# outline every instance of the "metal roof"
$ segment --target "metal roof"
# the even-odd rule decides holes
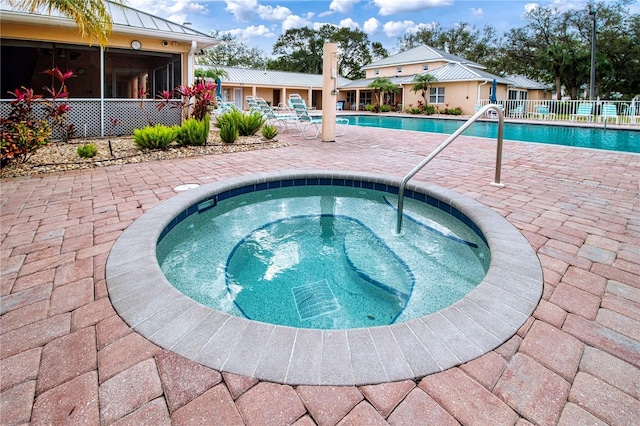
[[[218,40],[206,34],[136,9],[104,0],[106,8],[112,19],[114,33],[128,33],[151,36],[166,37],[182,40],[192,40],[201,43],[200,49],[220,44]],[[49,13],[47,6],[38,7],[34,13],[30,13],[27,8],[21,7],[19,3],[15,5],[10,4],[7,0],[0,0],[0,8],[2,20],[26,23],[30,22],[43,24],[54,23],[65,26],[75,26],[75,22],[54,9]]]
[[[365,69],[371,69],[398,65],[402,65],[440,61],[455,62],[466,64],[477,68],[484,69],[485,67],[480,64],[473,62],[461,57],[454,55],[433,47],[422,44],[418,46],[372,63],[362,68]]]
[[[498,84],[514,85],[511,80],[498,76],[476,68],[455,62],[451,62],[443,66],[428,71],[429,74],[437,78],[438,82],[480,81],[484,81],[491,82],[494,78]],[[375,78],[371,78],[352,81],[339,88],[366,88]],[[397,76],[389,78],[392,82],[399,85],[408,84],[413,84],[415,75],[399,77]]]
[[[548,84],[535,81],[523,76],[519,75],[507,75],[506,78],[511,81],[514,87],[519,88],[535,90],[552,90],[552,86]]]
[[[227,75],[221,78],[223,84],[238,84],[275,87],[294,87],[317,88],[322,88],[323,84],[323,76],[320,74],[310,74],[271,70],[231,67],[220,66],[220,67],[201,65],[196,65],[196,68],[204,70],[211,69],[216,69],[223,70]],[[349,82],[347,78],[339,77],[338,82],[339,87]]]

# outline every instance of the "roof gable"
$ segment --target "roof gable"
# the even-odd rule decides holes
[[[420,63],[425,63],[437,61],[442,61],[463,63],[483,70],[485,67],[479,64],[458,56],[454,55],[433,47],[422,44],[413,48],[385,58],[367,65],[362,69],[369,69],[386,67],[398,65],[402,65]]]

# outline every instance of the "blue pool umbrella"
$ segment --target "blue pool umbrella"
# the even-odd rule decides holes
[[[497,83],[496,79],[493,79],[491,89],[490,99],[490,103],[497,103],[496,90],[497,92]]]
[[[216,81],[217,86],[216,90],[217,98],[218,96],[221,100],[222,98],[222,82],[220,78],[217,78]]]

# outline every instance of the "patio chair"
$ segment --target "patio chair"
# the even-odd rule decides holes
[[[266,101],[262,98],[255,98],[255,102],[258,108],[265,118],[267,123],[279,126],[281,131],[288,131],[293,134],[290,124],[295,124],[297,120],[297,115],[288,113],[282,114],[276,113]]]
[[[314,139],[320,134],[321,130],[322,116],[311,116],[308,111],[306,104],[302,98],[298,95],[290,95],[289,100],[289,106],[295,113],[297,117],[296,125],[299,132],[296,136],[302,135],[306,139]],[[346,118],[336,118],[336,123],[339,124],[348,125],[350,121]],[[307,133],[307,128],[315,129],[315,134]],[[345,134],[346,128],[344,128],[341,133],[336,133],[336,136],[340,136]]]
[[[234,104],[230,102],[225,102],[219,97],[216,98],[217,108],[212,111],[212,112],[214,116],[218,116],[223,114],[229,111],[234,109],[238,109],[235,104]]]
[[[555,117],[555,113],[550,112],[549,107],[546,105],[537,105],[534,107],[536,111],[535,113],[530,113],[530,116],[534,118],[543,119],[552,119]]]
[[[516,108],[512,109],[509,113],[509,117],[512,118],[522,118],[524,117],[524,113],[523,109],[524,107],[523,105],[519,105]]]
[[[584,103],[586,104],[579,104],[577,110],[575,114],[571,114],[571,121],[575,121],[580,118],[584,118],[589,122],[593,121],[592,111],[592,104],[588,103]]]
[[[489,118],[498,118],[498,115],[496,111],[494,110],[489,110],[486,112],[486,116]],[[501,110],[504,114],[504,106],[501,104],[494,104]]]
[[[598,117],[598,122],[602,121],[605,122],[611,119],[614,119],[616,124],[619,124],[619,116],[617,115],[616,106],[613,104],[604,104],[602,107],[601,113]]]
[[[624,115],[629,118],[629,124],[640,124],[640,116],[638,113],[637,107],[634,105],[630,105],[627,109]]]

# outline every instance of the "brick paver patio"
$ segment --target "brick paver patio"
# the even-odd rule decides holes
[[[516,335],[495,350],[465,364],[418,380],[352,387],[288,386],[211,370],[158,347],[130,329],[113,311],[105,286],[105,265],[111,246],[125,228],[146,211],[175,194],[173,187],[188,183],[204,184],[232,177],[268,171],[303,169],[358,170],[402,177],[447,136],[379,129],[352,128],[334,144],[280,136],[295,143],[291,147],[1,180],[0,424],[94,424],[329,425],[426,424],[503,425],[632,425],[640,422],[640,155],[507,142],[503,162],[503,189],[491,186],[496,141],[463,137],[414,177],[471,196],[504,216],[522,232],[536,251],[544,272],[544,295],[537,309]]]

